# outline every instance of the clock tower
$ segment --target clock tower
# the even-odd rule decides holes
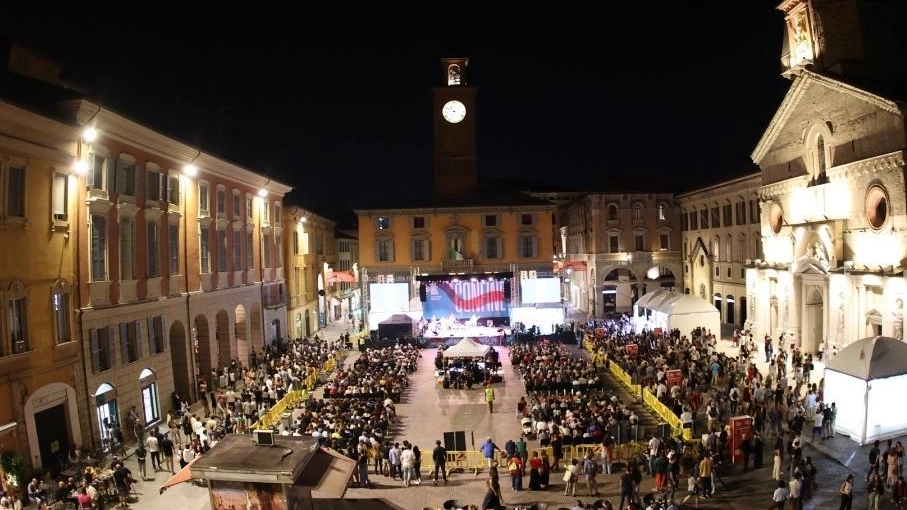
[[[468,85],[468,58],[441,58],[442,73],[441,80],[442,85],[433,89],[434,162],[434,189],[437,197],[458,197],[473,194],[477,188],[476,147],[476,89]]]

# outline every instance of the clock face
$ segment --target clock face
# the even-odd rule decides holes
[[[451,123],[459,123],[466,117],[466,107],[461,101],[453,100],[444,104],[442,108],[442,115],[445,120]]]

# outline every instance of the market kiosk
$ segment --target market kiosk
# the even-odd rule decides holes
[[[207,453],[188,466],[193,480],[207,480],[212,510],[228,510],[240,508],[256,508],[264,510],[309,510],[316,507],[323,508],[328,501],[342,499],[355,468],[355,461],[331,449],[320,447],[316,439],[309,437],[279,436],[270,431],[256,431],[253,435],[231,434],[224,437]],[[319,503],[313,502],[313,494]]]

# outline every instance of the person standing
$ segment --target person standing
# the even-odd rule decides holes
[[[413,478],[414,454],[408,442],[404,442],[403,448],[400,453],[400,465],[402,468],[404,486],[410,486]]]
[[[747,471],[749,467],[749,464],[752,452],[752,443],[750,439],[747,435],[743,434],[741,438],[740,451],[741,449],[743,464],[743,470]]]
[[[522,491],[523,487],[522,488],[523,469],[522,458],[518,455],[513,455],[508,461],[508,471],[511,478],[511,486],[513,491]]]
[[[583,462],[583,472],[585,479],[587,488],[590,496],[596,496],[599,494],[597,486],[597,482],[596,478],[598,470],[597,464],[595,461],[592,453],[588,453]]]
[[[793,477],[788,484],[790,507],[791,510],[802,510],[802,474],[798,471],[795,472]]]
[[[135,451],[139,472],[143,481],[147,480],[146,468],[146,464],[147,452],[143,445],[140,443]]]
[[[433,484],[437,486],[439,471],[443,479],[444,484],[447,484],[446,461],[446,457],[447,453],[446,448],[443,447],[440,440],[436,440],[436,445],[432,452],[432,459],[434,464],[433,473]]]
[[[399,447],[399,443],[394,443],[392,447],[388,451],[388,458],[389,470],[392,480],[395,480],[398,473],[399,473],[402,480],[403,476],[401,465],[401,451]]]
[[[155,434],[149,434],[145,441],[145,446],[151,457],[152,466],[155,472],[159,471],[161,469],[160,462],[159,441]]]
[[[575,497],[576,485],[579,475],[580,469],[578,465],[578,459],[572,459],[570,464],[565,471],[563,479],[565,483],[564,496],[568,496]]]
[[[489,413],[493,413],[493,405],[495,398],[495,396],[493,388],[490,385],[485,388],[485,401],[487,402]]]
[[[763,465],[764,442],[759,432],[755,432],[753,436],[752,445],[753,465],[754,469],[761,469]]]
[[[488,437],[486,441],[482,446],[482,451],[485,458],[488,466],[492,466],[495,454],[495,450],[499,452],[502,450],[493,442],[492,438]]]
[[[413,480],[416,485],[421,485],[421,452],[417,445],[412,445],[412,450],[414,458],[413,469]]]
[[[786,484],[782,481],[778,481],[777,486],[772,495],[772,504],[769,508],[769,510],[784,510],[787,501],[789,496],[789,492]]]
[[[852,510],[853,490],[853,476],[851,473],[842,484],[839,489],[840,505],[839,510]]]
[[[880,444],[879,440],[875,440],[873,446],[870,451],[868,457],[869,464],[869,468],[866,477],[866,482],[869,482],[871,475],[878,474],[879,470]]]
[[[880,475],[877,473],[872,476],[867,489],[869,497],[869,501],[868,510],[879,510],[879,503],[885,490],[884,483]]]
[[[499,476],[498,465],[497,461],[493,461],[491,466],[489,469],[489,483],[491,488],[495,490],[497,495],[499,499],[499,503],[501,506],[505,505],[499,482]]]
[[[628,467],[626,472],[620,476],[620,491],[621,497],[618,509],[622,509],[627,508],[623,505],[625,501],[632,503],[636,501],[636,484],[633,478],[633,474],[630,468]],[[698,506],[698,495],[697,497],[697,508]]]
[[[174,465],[174,443],[169,437],[165,435],[159,441],[160,450],[162,455],[163,455],[164,461],[171,474],[175,474]]]

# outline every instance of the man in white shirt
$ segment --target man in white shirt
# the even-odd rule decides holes
[[[153,468],[156,472],[161,469],[160,458],[160,451],[159,442],[155,434],[151,433],[145,440],[145,448],[150,454],[152,462]]]
[[[658,437],[653,435],[648,443],[649,457],[648,461],[649,463],[649,470],[650,476],[654,477],[654,462],[658,455],[658,451],[661,445],[661,441]]]
[[[789,492],[785,483],[783,480],[779,480],[772,496],[772,504],[769,508],[769,510],[784,510],[786,502],[789,496]]]

